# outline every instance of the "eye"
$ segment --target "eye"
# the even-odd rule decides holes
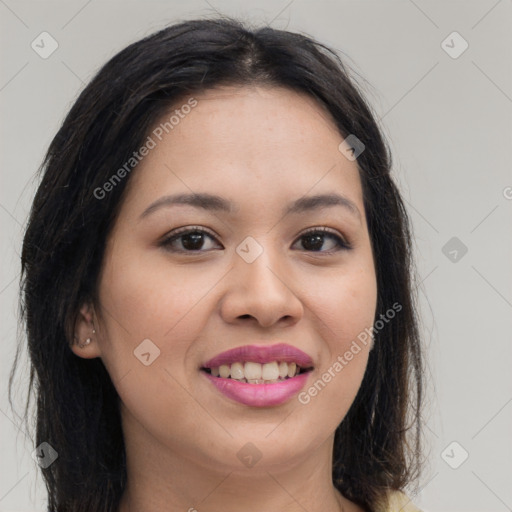
[[[211,241],[218,244],[214,236],[201,227],[185,227],[172,232],[163,239],[160,245],[166,249],[173,252],[205,252],[216,248],[212,246]]]
[[[319,228],[312,228],[300,236],[298,242],[302,241],[302,246],[304,250],[314,252],[333,253],[342,250],[348,250],[352,249],[351,245],[338,234],[336,232],[325,227]]]

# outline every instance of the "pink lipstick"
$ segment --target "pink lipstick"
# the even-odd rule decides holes
[[[257,407],[267,407],[282,404],[300,391],[305,385],[313,365],[312,358],[304,352],[290,345],[284,344],[269,345],[248,345],[229,350],[214,357],[202,365],[201,372],[220,392],[229,398],[245,405]]]
[[[269,346],[255,345],[248,345],[235,348],[224,352],[207,361],[202,367],[209,368],[226,364],[230,364],[240,361],[251,361],[259,363],[266,363],[274,361],[294,362],[299,366],[306,368],[313,366],[312,358],[309,355],[293,346],[281,343]]]

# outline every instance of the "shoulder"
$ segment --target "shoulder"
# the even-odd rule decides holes
[[[421,510],[415,506],[411,499],[405,494],[401,492],[397,491],[390,492],[388,506],[385,512],[421,512]]]

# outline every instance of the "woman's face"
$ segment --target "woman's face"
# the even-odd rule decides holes
[[[376,306],[376,278],[357,165],[337,149],[343,140],[327,113],[310,98],[283,88],[218,88],[186,99],[161,120],[168,125],[153,128],[149,149],[134,172],[106,248],[95,315],[94,344],[75,352],[84,357],[101,357],[118,392],[127,444],[133,443],[201,465],[240,471],[257,463],[256,468],[280,467],[299,461],[326,447],[356,396],[366,368],[369,345],[358,341],[358,336],[373,325]]]

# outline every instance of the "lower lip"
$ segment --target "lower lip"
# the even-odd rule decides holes
[[[301,390],[305,385],[309,372],[303,373],[283,381],[269,384],[252,384],[240,382],[235,379],[215,377],[203,371],[202,372],[222,394],[235,401],[248,406],[259,407],[266,407],[280,405],[287,401]]]

